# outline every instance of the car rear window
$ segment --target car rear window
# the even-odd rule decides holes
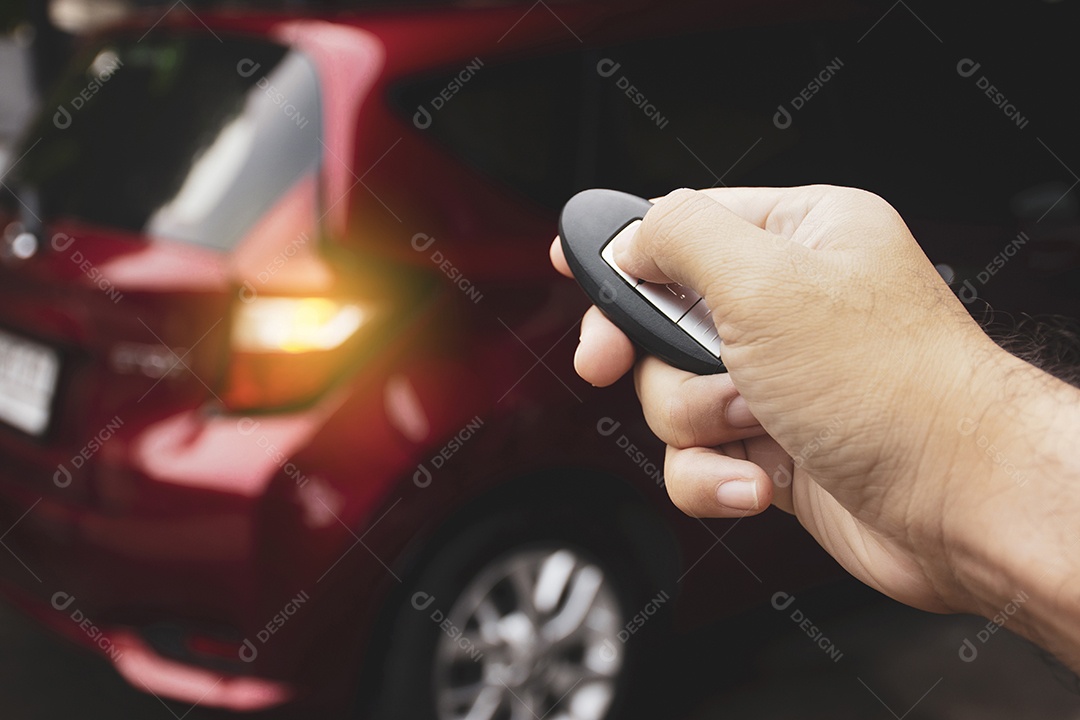
[[[402,116],[466,164],[545,207],[558,208],[574,190],[586,187],[578,170],[580,97],[582,66],[581,53],[560,53],[488,64],[478,58],[432,73],[408,79],[391,89],[390,99]]]
[[[29,128],[13,158],[22,156],[5,181],[23,204],[45,220],[63,218],[223,249],[231,248],[288,188],[319,164],[320,107],[317,74],[310,60],[295,50],[257,39],[159,33],[109,40],[77,58]]]

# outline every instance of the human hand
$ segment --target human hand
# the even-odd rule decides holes
[[[688,514],[705,517],[744,515],[762,511],[770,502],[792,513],[857,578],[903,602],[932,610],[970,609],[973,605],[946,558],[944,527],[976,500],[969,483],[952,481],[961,420],[979,414],[979,388],[996,383],[1009,356],[990,341],[937,274],[897,213],[882,198],[853,188],[813,187],[678,190],[656,202],[633,239],[614,249],[617,263],[630,274],[654,282],[681,282],[702,294],[716,321],[728,375],[694,376],[646,356],[635,367],[635,383],[649,427],[667,444],[665,478],[672,500]],[[584,317],[575,366],[582,377],[596,385],[611,384],[635,364],[632,343],[593,306]],[[557,241],[552,247],[552,263],[565,274],[569,272]]]

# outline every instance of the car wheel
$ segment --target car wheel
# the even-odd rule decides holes
[[[448,720],[535,720],[539,717],[566,720],[611,720],[628,716],[624,709],[637,704],[630,696],[643,685],[633,680],[645,668],[646,647],[664,624],[667,594],[655,605],[643,632],[627,633],[628,623],[659,591],[646,580],[620,540],[593,523],[534,523],[512,514],[476,525],[441,547],[406,584],[386,647],[376,717]]]

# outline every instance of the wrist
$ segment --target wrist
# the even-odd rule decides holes
[[[955,594],[951,603],[959,610],[988,617],[990,633],[1003,625],[1045,646],[1075,668],[1080,667],[1080,488],[1080,468],[1074,446],[1080,435],[1080,391],[1002,351],[986,366],[987,374],[973,390],[983,401],[971,403],[972,412],[959,419],[952,435],[957,445],[948,479],[949,493],[942,515],[942,549]]]

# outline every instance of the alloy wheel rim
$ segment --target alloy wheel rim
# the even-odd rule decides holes
[[[623,661],[623,645],[618,636],[625,619],[610,578],[594,563],[572,549],[558,548],[516,550],[492,561],[468,583],[441,624],[434,665],[435,699],[439,720],[602,720],[610,707]]]

